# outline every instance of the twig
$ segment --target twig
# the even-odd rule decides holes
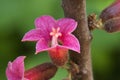
[[[93,80],[92,70],[91,61],[91,45],[90,47],[91,40],[91,36],[90,31],[88,27],[87,19],[86,10],[86,0],[62,0],[62,6],[64,10],[65,17],[73,18],[74,19],[78,22],[78,26],[76,30],[75,29],[74,34],[78,39],[80,43],[81,47],[81,53],[79,54],[75,52],[71,51],[71,52],[70,56],[72,61],[78,65],[79,69],[80,72],[78,73],[76,72],[72,73],[72,80]]]

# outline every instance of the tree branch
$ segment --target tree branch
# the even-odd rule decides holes
[[[72,61],[78,65],[79,69],[79,73],[75,72],[72,72],[72,80],[93,80],[92,70],[91,63],[91,54],[90,52],[92,51],[90,51],[91,35],[89,30],[87,21],[86,6],[86,0],[62,0],[62,6],[64,10],[65,17],[73,18],[74,19],[78,22],[78,26],[76,30],[73,33],[78,39],[80,43],[81,47],[81,53],[79,54],[75,52],[71,51],[71,52],[70,56]]]

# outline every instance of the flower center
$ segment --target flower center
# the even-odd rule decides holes
[[[52,41],[51,46],[56,46],[58,43],[58,37],[63,35],[59,32],[60,30],[59,26],[58,28],[54,29],[56,28],[52,28],[52,32],[50,32],[50,34],[52,37]]]

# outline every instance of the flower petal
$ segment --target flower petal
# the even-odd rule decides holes
[[[66,34],[68,35],[64,35],[60,37],[60,39],[62,42],[62,46],[66,48],[70,49],[79,53],[80,53],[80,44],[76,37],[75,36],[71,34]]]
[[[49,41],[48,41],[43,38],[42,38],[37,42],[36,47],[36,54],[40,52],[45,51],[49,49]]]
[[[40,28],[41,29],[45,32],[46,32],[46,35],[48,32],[48,35],[51,31],[53,26],[54,28],[56,23],[56,22],[53,17],[46,15],[47,16],[42,16],[38,18],[35,20],[35,24],[36,28]]]
[[[41,30],[39,29],[33,29],[29,31],[24,35],[24,36],[22,40],[23,41],[36,41],[40,39],[42,35],[41,34]],[[44,34],[43,33],[43,35],[44,35]]]
[[[77,23],[74,19],[66,18],[61,18],[63,19],[59,19],[57,22],[59,28],[60,26],[60,32],[65,33],[69,33],[73,32],[76,28],[77,27]]]
[[[24,62],[25,56],[20,56],[13,61],[14,62],[10,62],[9,61],[8,66],[6,70],[7,79],[10,80],[22,80],[24,77]]]

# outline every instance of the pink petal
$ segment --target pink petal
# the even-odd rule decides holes
[[[59,28],[60,26],[60,32],[65,33],[69,33],[73,32],[76,28],[77,27],[77,23],[74,19],[66,18],[61,18],[63,19],[59,19],[57,23],[58,25]]]
[[[61,43],[62,41],[62,46],[66,48],[70,49],[79,53],[80,53],[80,44],[78,40],[75,36],[71,34],[66,34],[68,35],[64,35],[60,37]]]
[[[49,42],[47,41],[43,38],[42,38],[37,42],[36,47],[36,54],[40,52],[45,51],[49,49]]]
[[[22,80],[24,77],[24,62],[25,56],[20,56],[16,58],[13,62],[9,62],[8,65],[7,69],[6,70],[6,75],[8,80]]]
[[[40,39],[41,37],[41,30],[39,29],[33,29],[29,31],[28,31],[24,36],[22,40],[23,41],[36,41]]]
[[[56,22],[53,17],[49,16],[45,15],[47,16],[42,16],[38,18],[35,20],[35,24],[36,28],[40,28],[41,29],[45,32],[47,33],[45,34],[49,34],[51,31],[53,26],[54,28],[56,24]]]

